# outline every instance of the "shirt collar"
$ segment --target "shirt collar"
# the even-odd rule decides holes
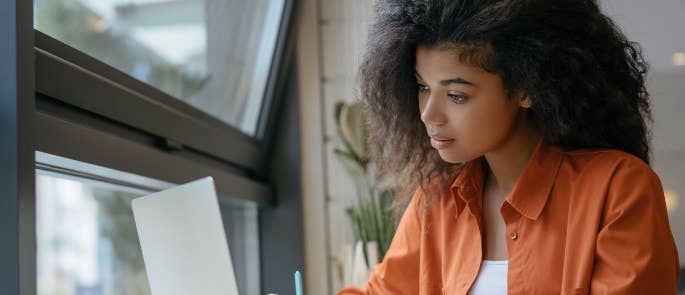
[[[511,206],[521,214],[532,220],[537,220],[544,208],[550,194],[562,160],[562,151],[557,147],[549,144],[542,138],[538,143],[512,191],[505,199]],[[472,213],[480,215],[482,204],[483,181],[487,167],[487,163],[484,157],[480,157],[464,164],[459,174],[450,187],[452,193],[457,205],[457,215],[463,210],[464,206],[468,206]]]

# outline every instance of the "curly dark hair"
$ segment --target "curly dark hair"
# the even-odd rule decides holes
[[[426,191],[427,185],[435,179],[442,179],[440,188],[443,194],[461,166],[445,162],[431,146],[420,118],[415,73],[415,51],[418,46],[454,48],[460,60],[500,76],[508,93],[524,92],[534,101],[529,113],[533,123],[547,141],[566,150],[584,148],[610,148],[623,150],[649,163],[650,157],[648,124],[652,123],[648,92],[644,83],[648,66],[637,43],[629,41],[612,20],[601,12],[597,2],[590,0],[378,0],[365,54],[360,69],[360,94],[366,110],[371,131],[372,157],[384,177],[393,179],[399,188],[398,207],[406,205],[413,191],[419,187]]]

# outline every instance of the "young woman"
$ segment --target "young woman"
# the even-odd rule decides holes
[[[412,190],[391,247],[364,287],[347,287],[338,294],[674,294],[679,268],[678,256],[668,219],[661,182],[650,167],[649,137],[650,107],[644,79],[647,67],[637,44],[630,42],[592,0],[394,0],[378,0],[376,21],[371,30],[368,51],[361,69],[362,96],[370,118],[376,161],[384,172]]]

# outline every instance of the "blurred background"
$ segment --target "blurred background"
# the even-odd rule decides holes
[[[374,179],[373,165],[365,161],[366,150],[363,116],[359,111],[356,76],[373,10],[372,0],[44,0],[24,1],[10,0],[0,4],[1,32],[8,42],[0,47],[0,58],[8,67],[2,70],[2,109],[1,184],[8,189],[0,204],[1,261],[0,282],[10,294],[79,295],[150,294],[130,205],[131,199],[208,175],[215,178],[241,294],[292,293],[292,272],[304,270],[306,290],[311,294],[332,294],[344,285],[363,281],[372,265],[380,260],[393,233],[393,219],[382,219],[393,191]],[[653,104],[653,167],[663,182],[671,227],[685,269],[685,118],[685,36],[685,2],[681,0],[640,1],[634,0],[602,0],[601,5],[631,39],[641,44],[651,68],[647,81]],[[685,289],[685,275],[681,275],[679,289]]]

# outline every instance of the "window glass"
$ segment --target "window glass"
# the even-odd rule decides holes
[[[36,179],[37,281],[37,295],[112,295],[116,294],[139,295],[150,294],[144,263],[131,208],[131,201],[150,192],[108,183],[78,178],[38,169]],[[240,292],[246,294],[259,294],[260,286],[258,223],[257,205],[250,202],[221,198],[221,208]]]
[[[38,294],[68,295],[79,294],[150,294],[139,242],[130,204],[131,200],[144,194],[112,186],[98,185],[40,173],[36,178],[37,262],[37,285]]]
[[[284,0],[218,0],[214,1],[192,0],[35,0],[34,5],[34,27],[44,33],[102,61],[187,103],[251,135],[255,135],[284,5]]]

